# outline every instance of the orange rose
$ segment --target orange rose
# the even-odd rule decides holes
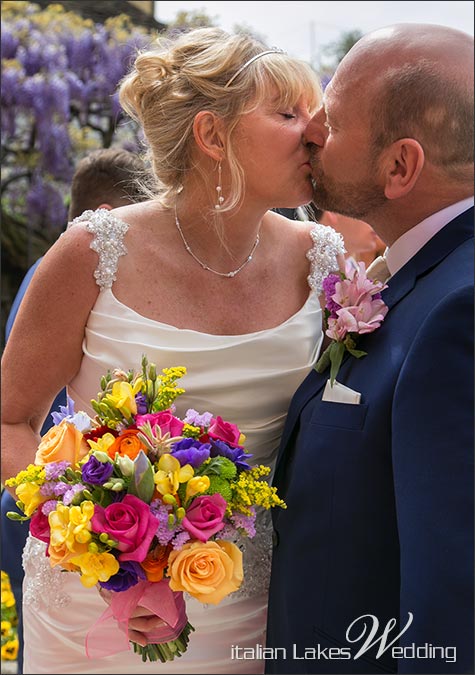
[[[168,558],[171,548],[159,545],[155,547],[155,549],[149,553],[145,559],[140,563],[146,574],[148,582],[157,582],[162,580],[164,571],[168,563]]]
[[[52,462],[65,461],[69,461],[73,466],[77,464],[79,460],[87,454],[90,449],[85,441],[82,433],[71,423],[64,420],[60,424],[53,427],[43,436],[37,450],[35,458],[35,464],[40,465],[44,465]]]
[[[174,550],[170,553],[167,573],[170,578],[170,588],[174,591],[185,591],[203,603],[218,604],[225,597],[239,588],[243,579],[242,553],[236,545],[228,541],[220,540],[203,543],[194,541],[186,543],[180,550]]]
[[[123,431],[107,449],[108,454],[113,460],[117,452],[121,456],[128,456],[131,460],[135,459],[141,450],[143,450],[145,454],[148,454],[148,449],[140,440],[137,435],[138,435],[139,431],[135,429],[130,429]]]

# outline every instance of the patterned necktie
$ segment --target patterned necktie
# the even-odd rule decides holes
[[[368,279],[378,281],[385,283],[387,282],[391,275],[389,271],[385,257],[379,256],[371,263],[367,269],[366,274]]]

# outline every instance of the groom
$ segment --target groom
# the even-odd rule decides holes
[[[381,295],[389,310],[379,330],[360,337],[357,347],[368,354],[359,359],[347,354],[338,373],[337,382],[362,395],[359,403],[348,402],[338,385],[328,392],[329,371],[311,373],[297,391],[289,410],[274,481],[288,508],[274,515],[274,545],[266,657],[267,673],[473,673],[474,636],[473,619],[473,488],[473,39],[464,33],[437,25],[399,24],[371,33],[358,42],[343,60],[325,92],[324,105],[309,124],[305,137],[313,153],[314,200],[319,207],[368,221],[387,245],[388,288]]]

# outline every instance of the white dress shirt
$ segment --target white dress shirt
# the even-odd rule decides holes
[[[463,200],[453,204],[431,215],[402,235],[395,241],[393,245],[386,249],[385,256],[389,271],[392,277],[397,272],[436,234],[449,222],[468,209],[474,204],[474,198],[472,196]]]

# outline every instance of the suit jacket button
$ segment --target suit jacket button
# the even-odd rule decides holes
[[[274,547],[277,547],[279,543],[279,537],[278,533],[274,528],[272,535],[272,542]]]

